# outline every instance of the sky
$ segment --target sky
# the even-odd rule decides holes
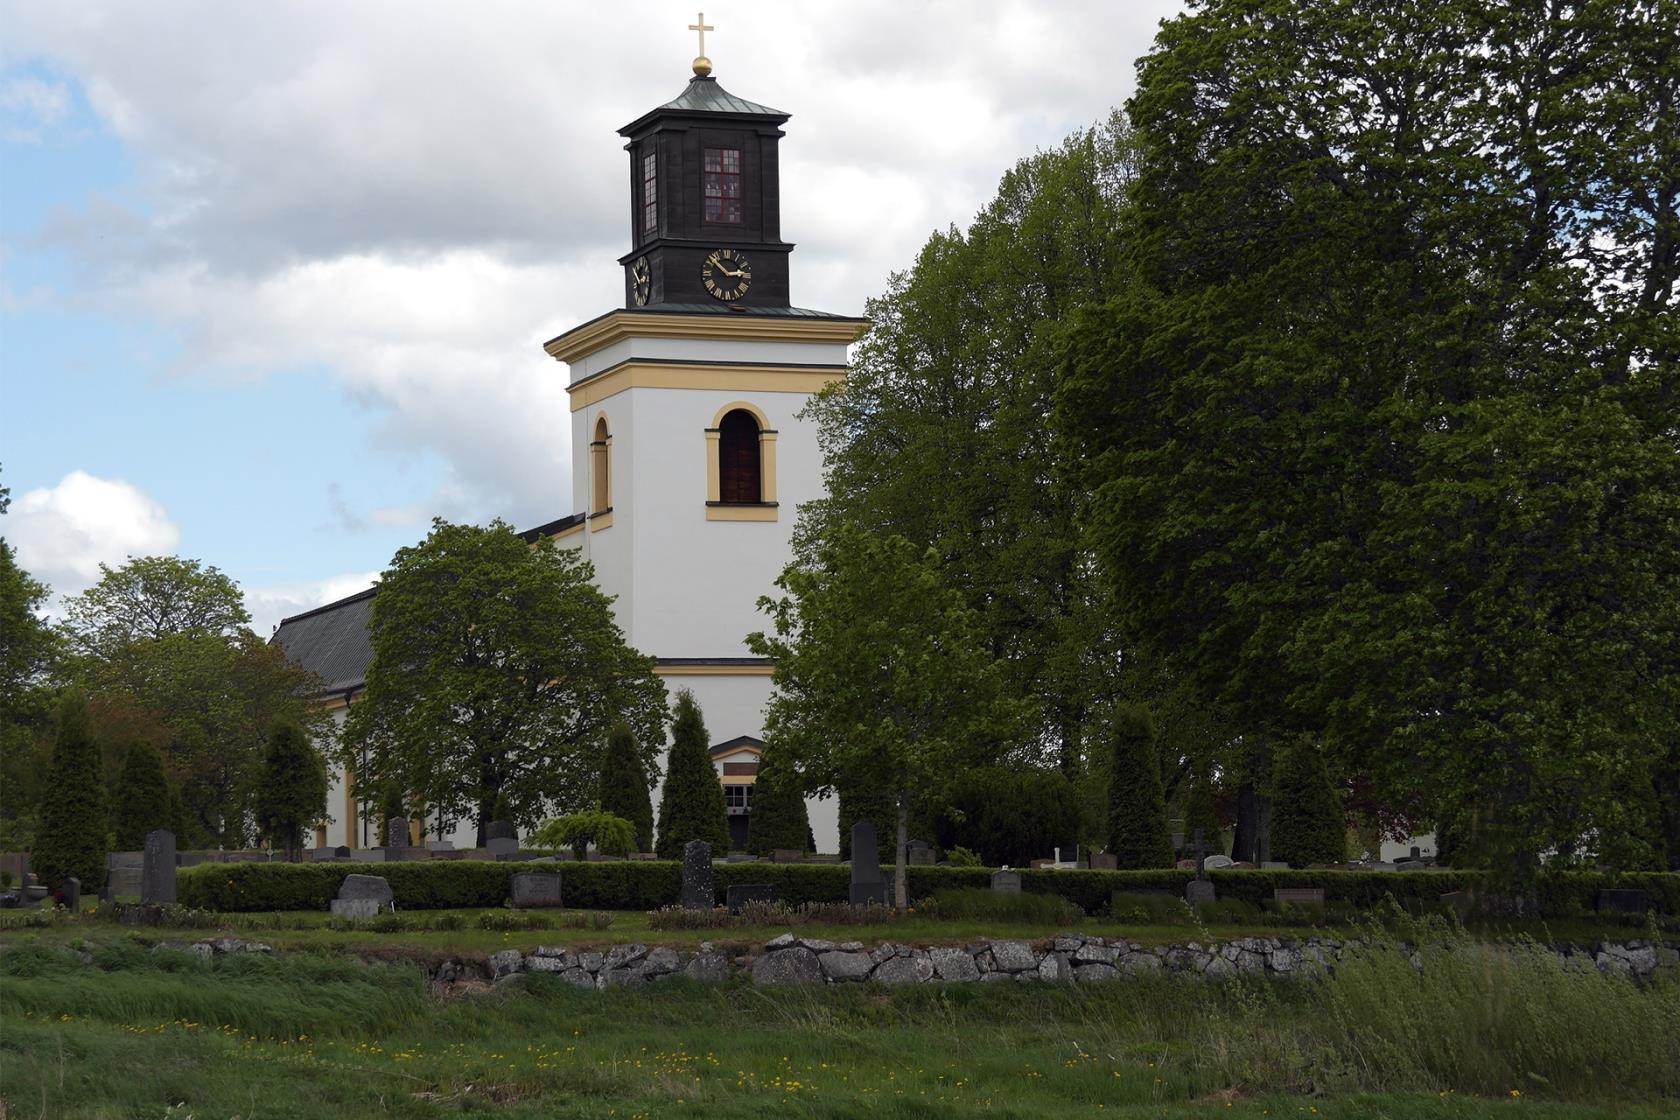
[[[663,2],[318,2],[0,2],[0,478],[13,502],[0,527],[24,567],[60,596],[79,592],[130,556],[173,553],[216,566],[240,582],[259,635],[283,618],[367,587],[399,548],[424,538],[433,517],[527,528],[572,513],[566,369],[543,354],[542,342],[623,303],[618,256],[629,247],[628,180],[618,128],[683,90],[696,49],[694,8]],[[1141,0],[850,0],[711,0],[706,50],[725,89],[792,114],[781,150],[784,237],[798,246],[791,259],[794,304],[856,315],[937,229],[967,225],[1013,162],[1105,117],[1134,91],[1134,63],[1178,4]]]

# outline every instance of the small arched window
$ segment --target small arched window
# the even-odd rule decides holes
[[[601,514],[611,510],[611,479],[610,434],[606,417],[597,418],[593,439],[590,445],[592,494],[591,514]]]
[[[726,504],[762,502],[762,467],[760,453],[760,428],[755,416],[742,409],[734,409],[726,414],[719,425],[719,500]]]

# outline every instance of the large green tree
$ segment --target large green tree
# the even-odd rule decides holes
[[[1532,875],[1541,851],[1600,859],[1610,838],[1646,835],[1618,787],[1651,777],[1680,727],[1680,455],[1675,454],[1680,362],[1680,8],[1641,0],[1488,6],[1457,0],[1423,7],[1362,0],[1194,0],[1187,14],[1164,24],[1130,107],[1141,157],[1124,241],[1133,282],[1103,308],[1079,313],[1064,339],[1058,425],[1089,469],[1094,531],[1128,639],[1169,659],[1256,734],[1314,733],[1339,776],[1367,776],[1390,804],[1413,804],[1517,879]]]
[[[72,670],[98,712],[127,714],[118,722],[141,721],[161,745],[170,771],[177,776],[185,817],[179,839],[183,845],[218,844],[236,848],[252,840],[252,799],[257,789],[257,771],[269,729],[276,721],[289,720],[319,732],[327,718],[309,702],[314,678],[286,661],[283,649],[265,644],[252,633],[237,584],[215,568],[177,557],[140,557],[116,568],[103,567],[101,579],[89,590],[67,600],[64,630],[76,654]]]
[[[934,797],[967,767],[998,758],[1008,744],[1020,742],[1036,713],[1030,703],[1007,695],[1004,664],[987,648],[977,612],[944,580],[938,555],[898,535],[880,536],[861,529],[832,529],[814,565],[795,562],[776,581],[785,597],[759,601],[773,623],[773,633],[754,633],[748,640],[753,651],[776,659],[773,693],[766,710],[766,737],[790,754],[814,789],[833,789],[846,780],[889,792],[896,820],[895,898],[901,910],[906,904],[907,829],[913,802]]]
[[[614,719],[630,725],[650,771],[666,718],[664,686],[654,672],[653,660],[628,647],[611,611],[611,601],[593,582],[593,568],[574,551],[545,542],[529,545],[500,520],[482,528],[439,521],[423,543],[399,550],[381,580],[373,605],[370,637],[373,650],[364,701],[351,707],[342,738],[345,759],[358,764],[357,780],[376,786],[390,780],[446,815],[474,820],[480,845],[498,799],[504,800],[512,822],[528,828],[544,817],[593,808],[599,780],[600,745]]]
[[[303,834],[325,816],[329,779],[325,759],[300,726],[289,721],[274,725],[261,766],[259,783],[254,805],[255,820],[260,834],[268,838],[272,846],[284,850],[288,861],[296,862],[301,856]]]
[[[99,749],[90,727],[85,696],[73,690],[66,694],[58,709],[56,736],[47,793],[41,805],[39,831],[30,861],[43,884],[53,888],[61,887],[69,877],[78,878],[84,891],[96,892],[104,883],[109,827]]]
[[[626,722],[619,720],[609,729],[601,765],[598,798],[600,810],[631,822],[634,827],[634,851],[652,851],[654,843],[654,818],[649,779],[632,731]]]
[[[31,846],[50,744],[50,720],[54,697],[53,682],[62,661],[62,641],[43,615],[49,589],[18,566],[13,546],[0,535],[0,847],[25,850]],[[0,485],[0,516],[9,508],[9,489]]]
[[[710,843],[715,855],[729,851],[727,811],[722,786],[709,752],[710,742],[699,706],[690,690],[682,689],[677,694],[659,816],[659,830],[656,852],[661,859],[681,859],[683,844],[698,839]]]
[[[1076,307],[1110,297],[1126,283],[1118,231],[1133,155],[1129,130],[1118,113],[1099,126],[1077,132],[1058,147],[1021,160],[1003,176],[995,196],[967,228],[934,233],[908,271],[893,275],[886,293],[866,304],[873,326],[855,348],[848,376],[815,398],[807,410],[819,423],[828,497],[802,507],[796,547],[806,565],[817,564],[829,538],[861,523],[937,551],[943,578],[974,611],[977,637],[1008,669],[1004,686],[1010,697],[1035,699],[1042,716],[1017,745],[1073,773],[1081,768],[1087,741],[1107,743],[1101,727],[1119,668],[1112,627],[1079,530],[1086,494],[1068,483],[1049,422],[1057,370],[1045,328]]]

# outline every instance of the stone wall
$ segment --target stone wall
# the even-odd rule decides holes
[[[983,940],[964,947],[917,948],[890,942],[867,948],[861,941],[835,942],[787,933],[756,950],[703,943],[697,951],[623,943],[603,952],[540,947],[526,953],[511,948],[492,955],[485,963],[449,959],[433,971],[438,982],[488,979],[500,982],[523,973],[547,972],[582,988],[634,985],[678,975],[714,983],[745,975],[755,984],[876,982],[885,983],[972,982],[1100,982],[1143,973],[1183,973],[1215,978],[1242,974],[1286,978],[1334,969],[1337,961],[1360,948],[1360,942],[1321,938],[1248,937],[1222,943],[1190,943],[1149,948],[1124,940],[1069,934],[1044,941]],[[1680,966],[1680,943],[1634,941],[1554,949],[1562,957],[1643,979],[1660,969]],[[1411,951],[1413,965],[1423,967],[1422,957]]]

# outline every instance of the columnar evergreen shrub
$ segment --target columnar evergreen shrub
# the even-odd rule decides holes
[[[43,884],[56,888],[72,877],[79,879],[84,892],[97,891],[104,883],[109,824],[99,750],[92,733],[84,695],[72,691],[61,703],[49,780],[40,811],[40,824],[31,861]]]
[[[1346,854],[1346,818],[1338,794],[1331,784],[1321,751],[1313,740],[1300,738],[1285,746],[1277,763],[1272,796],[1271,853],[1274,859],[1286,861],[1295,867],[1343,861]]]
[[[692,839],[710,842],[715,855],[726,853],[729,841],[726,807],[722,787],[709,754],[709,739],[698,704],[689,690],[682,689],[677,696],[666,780],[662,793],[656,854],[665,859],[680,858],[683,845]]]
[[[112,819],[115,846],[117,851],[135,851],[143,848],[145,835],[154,830],[175,828],[174,812],[177,796],[169,785],[160,756],[154,747],[146,740],[136,740],[129,749],[117,784]]]
[[[964,847],[976,852],[987,866],[1024,866],[1035,858],[1048,858],[1058,846],[1069,858],[1080,835],[1081,806],[1079,792],[1072,781],[1059,770],[991,767],[976,769],[953,779],[948,804],[930,812],[933,836],[942,850]]]
[[[273,727],[259,773],[259,784],[253,806],[258,829],[274,847],[284,849],[288,860],[297,860],[300,851],[302,833],[324,817],[329,783],[325,761],[298,724],[283,720]],[[399,842],[407,844],[407,836]]]
[[[763,752],[752,794],[748,846],[750,851],[760,855],[769,855],[777,849],[806,851],[810,835],[808,811],[798,775],[784,752],[771,743]]]
[[[633,842],[634,850],[652,851],[654,840],[654,818],[649,781],[641,761],[633,734],[628,724],[621,720],[615,722],[609,730],[602,760],[599,787],[599,806],[601,810],[631,822],[634,830]]]
[[[1173,861],[1160,775],[1155,730],[1146,710],[1128,705],[1117,712],[1114,722],[1114,752],[1109,791],[1108,851],[1116,856],[1119,868],[1134,869],[1171,866]]]

